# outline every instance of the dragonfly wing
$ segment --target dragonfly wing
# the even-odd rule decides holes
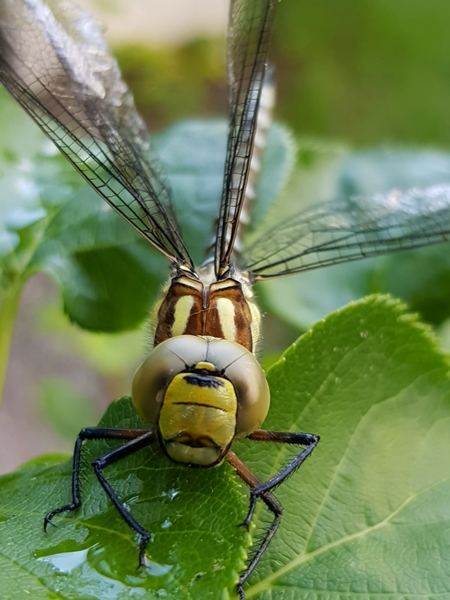
[[[228,96],[230,118],[223,190],[215,246],[215,267],[216,275],[219,279],[227,272],[231,261],[250,168],[261,96],[267,66],[266,61],[275,8],[279,0],[231,0],[228,31],[227,62]]]
[[[346,200],[321,203],[297,214],[267,230],[244,250],[246,268],[254,281],[273,278],[329,265],[341,263],[400,250],[405,250],[445,241],[450,238],[450,186],[440,185],[421,190],[413,189],[403,191],[393,190],[385,194],[351,198]]]
[[[4,85],[82,175],[103,198],[149,241],[170,259],[192,267],[192,262],[180,236],[171,204],[170,193],[157,160],[150,155],[144,123],[135,110],[132,96],[121,77],[118,66],[109,51],[97,24],[91,16],[67,0],[2,0],[0,8],[0,80]]]

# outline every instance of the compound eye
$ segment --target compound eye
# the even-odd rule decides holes
[[[184,335],[168,339],[156,346],[137,370],[132,383],[132,399],[136,410],[140,417],[153,426],[157,424],[166,389],[175,376],[186,369],[190,365],[204,361],[207,353],[208,344],[204,338],[188,335]]]
[[[232,383],[236,391],[238,405],[235,438],[244,438],[260,427],[267,415],[270,404],[270,390],[263,370],[255,356],[237,343],[224,340],[213,340],[210,344],[208,356],[210,361],[214,364],[222,366],[224,374]]]
[[[263,370],[255,356],[248,351],[244,355],[229,367],[226,371],[227,376],[233,384],[236,390],[238,401],[238,405],[236,431],[235,437],[240,438],[245,437],[260,427],[267,415],[270,404],[270,390]]]

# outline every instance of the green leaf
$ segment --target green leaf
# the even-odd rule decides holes
[[[403,256],[397,255],[387,256],[374,274],[373,288],[400,297],[404,300],[427,321],[434,325],[439,325],[449,318],[450,314],[450,246],[446,243],[416,252],[408,252]]]
[[[148,547],[148,569],[138,570],[138,550],[135,535],[121,519],[116,510],[107,499],[92,473],[90,462],[112,447],[105,442],[91,442],[86,445],[84,477],[82,483],[83,507],[75,513],[54,518],[57,528],[50,527],[46,535],[43,530],[43,517],[52,508],[67,503],[70,497],[71,461],[60,463],[48,458],[46,464],[39,459],[0,479],[0,540],[2,563],[0,582],[2,600],[23,599],[25,591],[32,600],[74,598],[88,600],[107,597],[114,600],[163,598],[180,600],[194,598],[225,599],[236,584],[250,540],[245,528],[236,526],[243,520],[247,506],[245,485],[237,478],[227,464],[213,470],[191,469],[171,464],[157,449],[148,448],[108,468],[106,473],[115,490],[136,518],[156,536]],[[112,404],[99,425],[106,427],[146,427],[135,414],[129,399],[125,398]]]
[[[295,326],[306,329],[332,311],[367,294],[376,292],[392,294],[408,302],[412,309],[419,312],[429,323],[438,324],[450,316],[450,254],[448,244],[407,252],[403,252],[383,257],[314,270],[296,277],[270,281],[260,288],[265,304],[279,316]],[[297,169],[295,173],[303,173],[311,182],[307,189],[298,189],[290,183],[284,197],[285,211],[300,210],[305,203],[336,197],[341,198],[385,192],[394,189],[422,188],[450,183],[450,154],[431,150],[374,149],[351,154],[337,162],[336,157],[319,150],[311,163]],[[327,196],[324,195],[324,175],[327,185]]]
[[[158,295],[160,286],[165,277],[166,261],[143,240],[129,225],[110,210],[105,210],[105,205],[92,189],[85,187],[82,191],[64,205],[47,225],[40,245],[34,253],[28,265],[28,272],[44,271],[55,279],[59,285],[63,296],[65,311],[71,319],[85,329],[107,331],[115,331],[133,328],[147,317],[149,308]]]
[[[335,312],[301,338],[268,373],[272,394],[272,408],[265,426],[275,430],[303,431],[320,434],[321,440],[311,459],[275,493],[284,506],[283,524],[247,587],[247,599],[269,600],[307,598],[360,598],[435,597],[450,598],[450,572],[448,568],[450,508],[450,387],[448,358],[437,350],[436,341],[428,329],[407,313],[401,302],[383,297],[372,297]],[[243,441],[236,451],[264,480],[272,476],[290,459],[286,447],[273,445],[263,449]],[[255,520],[261,520],[261,509]]]
[[[256,228],[274,204],[293,173],[297,150],[295,141],[290,131],[286,128],[275,123],[268,132],[266,148],[262,156],[260,173],[257,179],[255,189],[256,195],[250,226],[252,230]]]
[[[169,128],[155,139],[155,146],[162,161],[173,191],[176,213],[180,223],[184,240],[197,265],[203,261],[212,242],[221,199],[226,151],[227,124],[224,119],[207,121],[199,120],[184,121]],[[275,124],[267,135],[267,148],[262,160],[261,169],[262,175],[256,186],[256,195],[254,213],[257,223],[261,220],[284,186],[293,166],[295,154],[295,145],[289,132],[282,126]]]
[[[175,210],[186,246],[197,264],[204,260],[208,249],[212,242],[214,221],[218,214],[222,187],[225,160],[227,127],[224,120],[198,121],[194,120],[179,123],[169,128],[155,139],[155,145],[169,179],[173,191]]]
[[[23,273],[35,249],[39,244],[46,222],[56,210],[68,200],[80,186],[82,181],[59,154],[55,147],[45,137],[31,120],[24,117],[23,112],[18,105],[6,95],[5,91],[0,89],[0,129],[2,133],[0,147],[0,287],[7,287],[10,279]]]
[[[272,393],[272,407],[265,426],[275,430],[312,432],[321,435],[320,443],[306,464],[275,491],[284,508],[282,525],[246,588],[247,599],[269,600],[334,597],[417,597],[449,597],[450,575],[448,570],[450,498],[450,387],[448,358],[437,350],[435,338],[398,301],[383,297],[372,297],[334,313],[297,341],[267,373]],[[202,599],[236,598],[234,585],[249,543],[246,532],[235,526],[245,517],[247,490],[227,465],[208,470],[182,468],[171,464],[158,451],[149,448],[107,469],[107,477],[136,518],[156,534],[149,548],[149,571],[136,571],[137,553],[135,536],[121,520],[92,475],[89,463],[111,446],[105,442],[91,442],[86,460],[83,508],[71,515],[54,518],[58,528],[42,533],[42,517],[49,509],[69,501],[70,463],[39,459],[0,479],[0,543],[2,562],[0,585],[5,600],[22,598],[25,588],[33,599],[48,598],[151,598]],[[262,480],[274,475],[294,453],[285,446],[244,441],[236,444],[236,452]],[[102,421],[102,426],[137,427],[144,426],[134,414],[128,399],[113,403]],[[267,508],[259,505],[255,516],[256,536],[268,522]]]

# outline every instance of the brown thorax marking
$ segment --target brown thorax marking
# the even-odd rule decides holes
[[[211,276],[211,267],[201,267],[198,279],[188,274],[181,274],[173,277],[163,291],[163,297],[157,307],[154,342],[155,346],[168,338],[180,335],[210,336],[236,342],[253,352],[258,341],[259,329],[259,312],[253,300],[253,292],[245,275],[239,273],[218,282]]]

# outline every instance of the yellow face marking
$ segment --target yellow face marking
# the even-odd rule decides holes
[[[176,375],[168,387],[165,394],[163,408],[172,405],[187,404],[208,406],[233,415],[236,413],[237,405],[236,395],[232,383],[226,379],[219,377],[200,375],[192,373],[184,373]],[[196,426],[193,422],[192,426]]]
[[[159,417],[159,430],[165,443],[166,451],[172,460],[176,462],[184,462],[206,466],[217,463],[226,447],[232,442],[235,433],[236,423],[237,401],[235,390],[230,381],[219,377],[200,375],[193,373],[184,373],[176,375],[167,389]]]
[[[194,297],[189,295],[185,295],[178,299],[176,303],[175,308],[174,321],[172,327],[172,336],[177,336],[182,335],[185,333],[190,315],[194,302]]]
[[[235,313],[234,305],[232,301],[226,298],[218,298],[216,301],[217,309],[219,317],[221,327],[224,338],[229,341],[236,341]]]

